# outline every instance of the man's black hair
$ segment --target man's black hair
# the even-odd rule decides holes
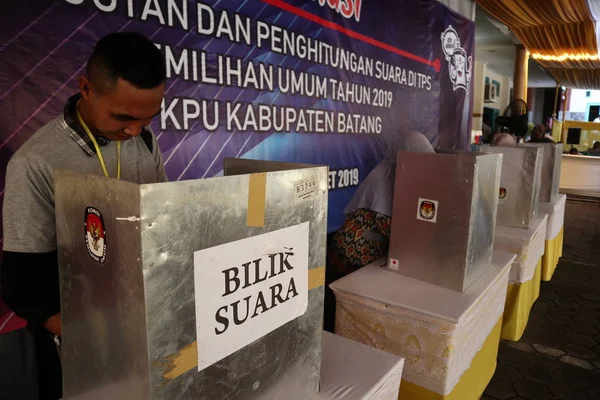
[[[93,52],[88,61],[86,70],[88,78],[102,90],[109,90],[116,82],[120,78],[140,89],[150,89],[158,86],[166,80],[165,64],[162,54],[152,42],[141,34],[133,32],[123,32],[121,33],[112,33],[102,38],[96,45]]]

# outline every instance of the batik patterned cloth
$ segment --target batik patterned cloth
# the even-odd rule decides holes
[[[391,226],[391,217],[366,209],[359,209],[348,215],[345,223],[339,231],[335,234],[332,245],[328,252],[327,263],[328,268],[335,271],[338,279],[384,256],[388,251]]]
[[[379,259],[387,254],[391,227],[391,217],[376,212],[368,209],[360,208],[348,214],[345,223],[335,234],[327,255],[325,294],[324,329],[333,333],[335,321],[335,298],[329,284]]]

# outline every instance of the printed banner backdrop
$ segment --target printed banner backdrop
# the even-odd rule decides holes
[[[11,156],[38,128],[61,114],[66,99],[77,91],[77,82],[96,41],[112,31],[139,31],[155,42],[165,54],[169,77],[162,115],[152,123],[171,181],[220,176],[224,157],[235,157],[329,165],[329,231],[337,230],[344,220],[343,209],[358,186],[384,154],[387,143],[408,130],[421,131],[439,148],[467,149],[470,132],[474,39],[474,23],[446,8],[436,0],[202,0],[31,0],[27,1],[3,1],[0,5],[0,167],[0,197],[3,193],[6,166]],[[15,322],[2,317],[3,311],[0,304],[0,332]]]

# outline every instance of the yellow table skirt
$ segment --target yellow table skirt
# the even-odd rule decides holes
[[[458,383],[449,394],[443,395],[426,389],[406,381],[402,380],[400,387],[399,400],[476,400],[480,398],[494,374],[496,368],[497,356],[502,325],[502,317],[497,323],[490,334],[484,342],[483,346],[473,359],[470,367],[462,376]]]
[[[545,253],[542,259],[542,266],[541,281],[550,281],[558,264],[559,260],[562,255],[563,248],[564,226],[554,239],[548,240],[545,241]]]
[[[531,309],[534,303],[539,297],[541,280],[540,279],[542,271],[542,258],[540,258],[537,264],[534,275],[531,280],[520,283],[509,283],[508,288],[502,325],[501,338],[506,340],[517,341],[521,338],[527,325]]]

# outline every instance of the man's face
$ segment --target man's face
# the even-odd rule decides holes
[[[101,92],[97,91],[91,83],[86,94],[82,89],[83,99],[89,102],[89,110],[91,122],[95,131],[109,140],[118,141],[127,140],[140,134],[143,128],[149,124],[155,115],[160,114],[161,104],[165,90],[164,83],[152,89],[139,89],[124,80],[120,79],[114,85]]]

